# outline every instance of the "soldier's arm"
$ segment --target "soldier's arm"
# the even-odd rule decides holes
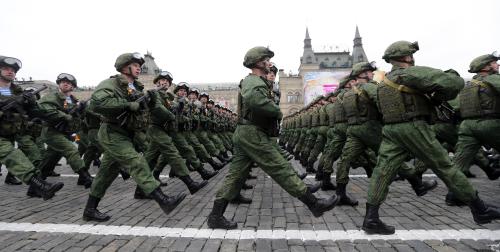
[[[428,67],[416,66],[407,69],[408,75],[403,77],[408,79],[411,85],[408,85],[412,88],[415,88],[421,92],[431,95],[433,99],[441,101],[445,101],[450,100],[456,97],[460,91],[464,86],[464,80],[460,77],[455,74],[451,73],[446,73],[441,70]]]
[[[500,93],[500,75],[498,74],[492,74],[494,75],[489,75],[484,78],[484,81],[489,84],[494,89],[499,93]]]
[[[159,118],[160,120],[164,122],[171,121],[175,120],[175,116],[170,110],[165,107],[161,101],[160,97],[155,97],[156,101],[154,104],[156,104],[154,108],[151,111],[152,116]]]
[[[65,120],[65,119],[68,115],[61,110],[62,109],[55,99],[57,99],[54,94],[48,94],[40,99],[37,112],[47,121],[52,123],[61,121]]]
[[[376,104],[378,104],[377,88],[378,88],[377,84],[371,83],[369,83],[363,86],[363,87],[368,97]]]
[[[91,101],[91,109],[97,113],[105,115],[116,116],[118,115],[128,108],[129,103],[126,99],[115,96],[113,90],[102,88],[104,89],[98,89],[92,94]]]
[[[262,80],[258,79],[259,80],[252,80],[242,85],[242,91],[241,96],[245,99],[245,103],[251,108],[252,108],[254,113],[265,117],[278,118],[282,116],[281,112],[278,106],[274,102],[273,100],[269,99],[267,94],[269,90],[266,85]]]

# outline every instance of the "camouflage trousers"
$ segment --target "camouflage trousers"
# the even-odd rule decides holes
[[[447,152],[436,139],[434,133],[429,125],[424,121],[408,122],[384,125],[382,133],[383,137],[379,150],[378,160],[370,182],[367,202],[372,205],[379,205],[386,199],[390,185],[394,176],[408,156],[408,152],[415,157],[421,160],[445,183],[449,190],[453,192],[459,200],[468,203],[476,197],[476,192],[463,173],[452,164]]]

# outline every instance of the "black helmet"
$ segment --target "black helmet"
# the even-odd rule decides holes
[[[62,73],[58,75],[56,81],[57,84],[61,84],[59,83],[63,80],[69,81],[72,85],[72,86],[76,88],[77,86],[77,82],[76,78],[72,75],[67,73]]]
[[[171,73],[167,71],[163,71],[161,72],[157,75],[153,81],[154,84],[155,82],[155,84],[161,79],[166,79],[170,81],[171,84],[173,80],[173,77]]]
[[[22,63],[19,59],[11,57],[4,56],[0,56],[0,66],[6,66],[14,68],[14,69],[16,73],[22,68]]]

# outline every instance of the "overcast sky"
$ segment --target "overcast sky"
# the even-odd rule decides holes
[[[250,48],[258,45],[269,46],[277,55],[271,60],[287,72],[292,71],[296,73],[300,63],[306,25],[309,29],[314,51],[320,51],[329,46],[352,50],[355,25],[359,26],[365,51],[370,61],[376,61],[382,71],[390,68],[381,58],[386,46],[397,40],[419,41],[420,49],[415,56],[417,65],[425,65],[443,69],[454,68],[464,77],[472,76],[467,72],[469,63],[474,57],[500,49],[500,29],[499,22],[500,0],[484,1],[400,1],[230,1],[189,1],[128,1],[93,1],[8,0],[2,2],[0,18],[0,54],[20,58],[24,67],[17,76],[55,81],[56,76],[62,72],[72,73],[81,85],[94,86],[104,79],[116,73],[113,66],[117,55],[126,52],[152,52],[159,67],[172,73],[176,84],[181,81],[196,83],[237,82],[249,72],[242,65],[244,54]]]

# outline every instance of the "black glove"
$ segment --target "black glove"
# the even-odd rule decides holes
[[[158,100],[158,92],[155,90],[148,90],[147,93],[148,97],[148,101],[147,103],[150,108],[154,108],[156,104],[157,98]]]
[[[36,95],[35,95],[31,92],[25,92],[22,94],[23,100],[24,98],[24,103],[28,105],[32,105],[36,104],[36,99],[37,101]]]

